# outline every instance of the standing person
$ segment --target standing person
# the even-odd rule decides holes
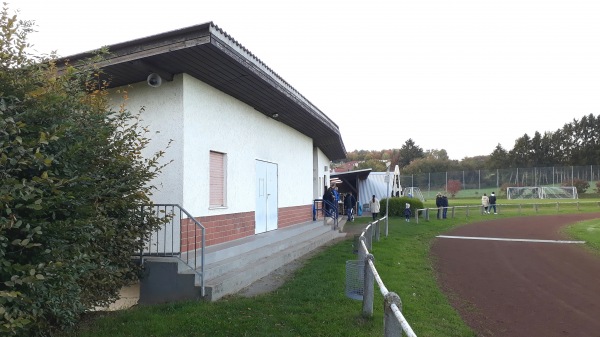
[[[338,187],[334,184],[331,189],[332,189],[333,199],[334,199],[333,204],[335,205],[335,209],[339,212],[339,208],[341,199],[341,196],[338,191]],[[343,215],[343,200],[342,202],[342,209],[341,211]]]
[[[442,195],[442,201],[441,203],[443,208],[442,212],[443,216],[443,219],[446,219],[447,217],[447,212],[449,204],[448,199],[446,195]]]
[[[496,203],[496,199],[495,192],[492,192],[490,196],[489,197],[489,205],[490,203],[489,210],[491,211],[493,207],[493,210],[494,214],[497,214]]]
[[[489,199],[485,192],[481,198],[483,209],[485,214],[489,214],[488,208],[489,206]]]
[[[333,195],[331,187],[327,187],[323,196],[323,207],[325,211],[325,216],[332,216],[333,207],[334,203],[334,195]]]
[[[441,215],[442,198],[441,193],[438,192],[436,196],[436,200],[437,214],[437,219],[439,219],[441,218],[440,213]]]
[[[353,198],[352,192],[348,192],[350,193],[347,193],[344,199],[344,207],[346,211],[348,221],[353,221],[353,202],[354,196]],[[354,202],[355,204],[355,199]]]
[[[354,211],[356,207],[357,201],[355,197],[353,195],[351,191],[350,194],[350,198],[352,217],[352,223],[354,220]]]
[[[339,203],[340,199],[340,195],[338,191],[338,189],[336,185],[334,185],[332,189],[332,192],[334,196],[336,206]]]
[[[410,208],[410,204],[408,203],[406,203],[404,212],[405,220],[406,222],[410,222],[410,217],[412,213]]]
[[[371,200],[370,203],[369,207],[371,211],[373,220],[377,220],[376,219],[380,210],[380,203],[378,199],[377,199],[375,195],[373,195]]]

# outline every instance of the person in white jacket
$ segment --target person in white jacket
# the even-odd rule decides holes
[[[489,214],[488,207],[489,209],[489,200],[488,196],[484,193],[481,200],[484,211],[485,214]]]
[[[369,205],[371,213],[372,213],[372,219],[375,220],[376,220],[377,217],[380,210],[380,203],[378,199],[377,199],[375,195],[373,195]]]

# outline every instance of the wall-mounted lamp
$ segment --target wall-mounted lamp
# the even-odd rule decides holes
[[[157,88],[157,87],[161,86],[162,83],[162,79],[160,75],[156,73],[151,73],[147,78],[147,84],[151,87]]]
[[[279,116],[279,114],[278,113],[274,113],[273,115],[272,113],[272,118],[278,118]]]

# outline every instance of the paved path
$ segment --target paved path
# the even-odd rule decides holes
[[[600,213],[577,214],[499,219],[460,227],[443,235],[468,237],[489,238],[484,240],[476,240],[460,238],[438,238],[433,242],[432,251],[440,284],[465,321],[481,336],[524,337],[550,337],[557,336],[600,337],[600,256],[588,252],[582,244],[556,242],[568,239],[559,233],[560,228],[571,223],[600,217]],[[493,240],[493,238],[543,240],[547,241],[517,241]]]

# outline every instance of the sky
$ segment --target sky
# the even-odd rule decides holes
[[[105,46],[212,21],[250,51],[324,113],[338,125],[347,151],[400,148],[410,138],[425,151],[445,149],[452,160],[490,154],[499,143],[505,150],[511,150],[517,137],[561,129],[563,125],[586,115],[600,113],[600,1],[596,0],[318,0],[222,0],[214,1],[194,0],[145,1],[123,0],[7,0],[10,11],[19,10],[19,19],[35,21],[37,31],[28,38],[38,53],[56,52],[61,56],[67,56]]]

